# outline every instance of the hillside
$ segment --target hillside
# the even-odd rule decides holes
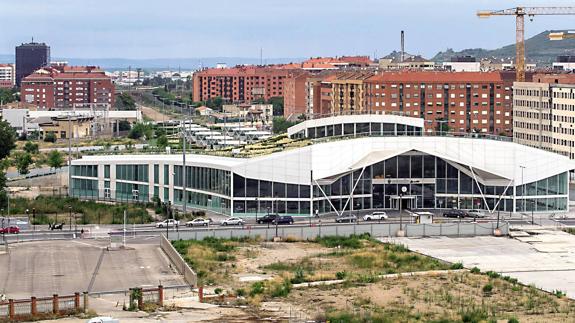
[[[548,33],[560,31],[555,30],[551,31],[545,31],[526,40],[525,44],[526,48],[526,54],[528,62],[536,62],[540,64],[549,64],[554,61],[558,55],[575,55],[575,39],[570,39],[558,41],[550,41],[548,38]],[[489,50],[478,48],[455,51],[452,49],[448,49],[435,55],[431,60],[438,62],[449,61],[450,57],[457,56],[470,55],[479,59],[484,58],[514,59],[515,55],[515,44],[511,44],[497,49]]]

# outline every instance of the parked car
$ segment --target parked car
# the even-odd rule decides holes
[[[452,210],[447,210],[443,212],[443,217],[454,218],[463,218],[467,216],[467,214],[464,210],[454,209],[450,209]]]
[[[180,225],[180,221],[173,219],[169,219],[156,223],[156,227],[158,228],[173,227],[177,227]]]
[[[186,222],[186,226],[192,227],[195,226],[207,226],[213,221],[210,219],[200,218],[196,218],[196,219]]]
[[[472,210],[468,210],[467,213],[470,217],[477,218],[484,218],[486,215],[484,211],[483,210],[473,209]]]
[[[363,220],[365,221],[380,220],[384,220],[388,219],[386,212],[378,211],[377,211],[370,214],[367,214],[363,216]]]
[[[245,224],[245,221],[243,219],[236,217],[231,217],[221,221],[221,223],[223,226],[232,225],[241,225]]]
[[[3,227],[5,228],[0,228],[0,234],[16,234],[20,233],[20,229],[18,226],[12,225],[13,226]]]
[[[257,222],[258,224],[271,223],[280,215],[277,214],[268,214],[264,216],[257,219]]]
[[[277,216],[273,221],[272,223],[275,224],[293,224],[294,222],[294,220],[292,216]]]
[[[335,221],[338,223],[342,223],[347,222],[352,223],[357,221],[357,216],[353,214],[343,214],[339,216],[338,216]]]

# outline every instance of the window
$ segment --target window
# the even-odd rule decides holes
[[[109,179],[110,177],[110,165],[104,165],[104,177]]]

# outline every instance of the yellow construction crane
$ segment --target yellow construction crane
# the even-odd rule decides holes
[[[555,32],[548,34],[549,40],[556,40],[571,39],[575,39],[575,32],[569,31],[567,32]]]
[[[526,15],[531,18],[536,15],[575,15],[575,7],[517,7],[508,9],[492,11],[484,10],[486,11],[478,11],[477,16],[481,18],[488,18],[492,16],[516,16],[516,81],[525,81],[525,55],[524,32],[524,19]]]

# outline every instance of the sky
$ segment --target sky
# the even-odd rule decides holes
[[[400,47],[400,30],[406,30],[406,52],[430,57],[447,48],[458,50],[466,48],[496,48],[513,43],[515,38],[515,18],[508,16],[478,19],[475,11],[482,9],[503,9],[518,6],[566,6],[573,5],[573,1],[561,0],[528,0],[518,1],[496,0],[207,0],[0,0],[0,54],[13,54],[15,46],[34,37],[35,41],[49,43],[52,57],[81,58],[133,58],[259,57],[261,47],[264,58],[281,58],[348,55],[383,56]],[[526,21],[526,38],[550,29],[575,29],[575,16],[536,16],[533,22]]]

